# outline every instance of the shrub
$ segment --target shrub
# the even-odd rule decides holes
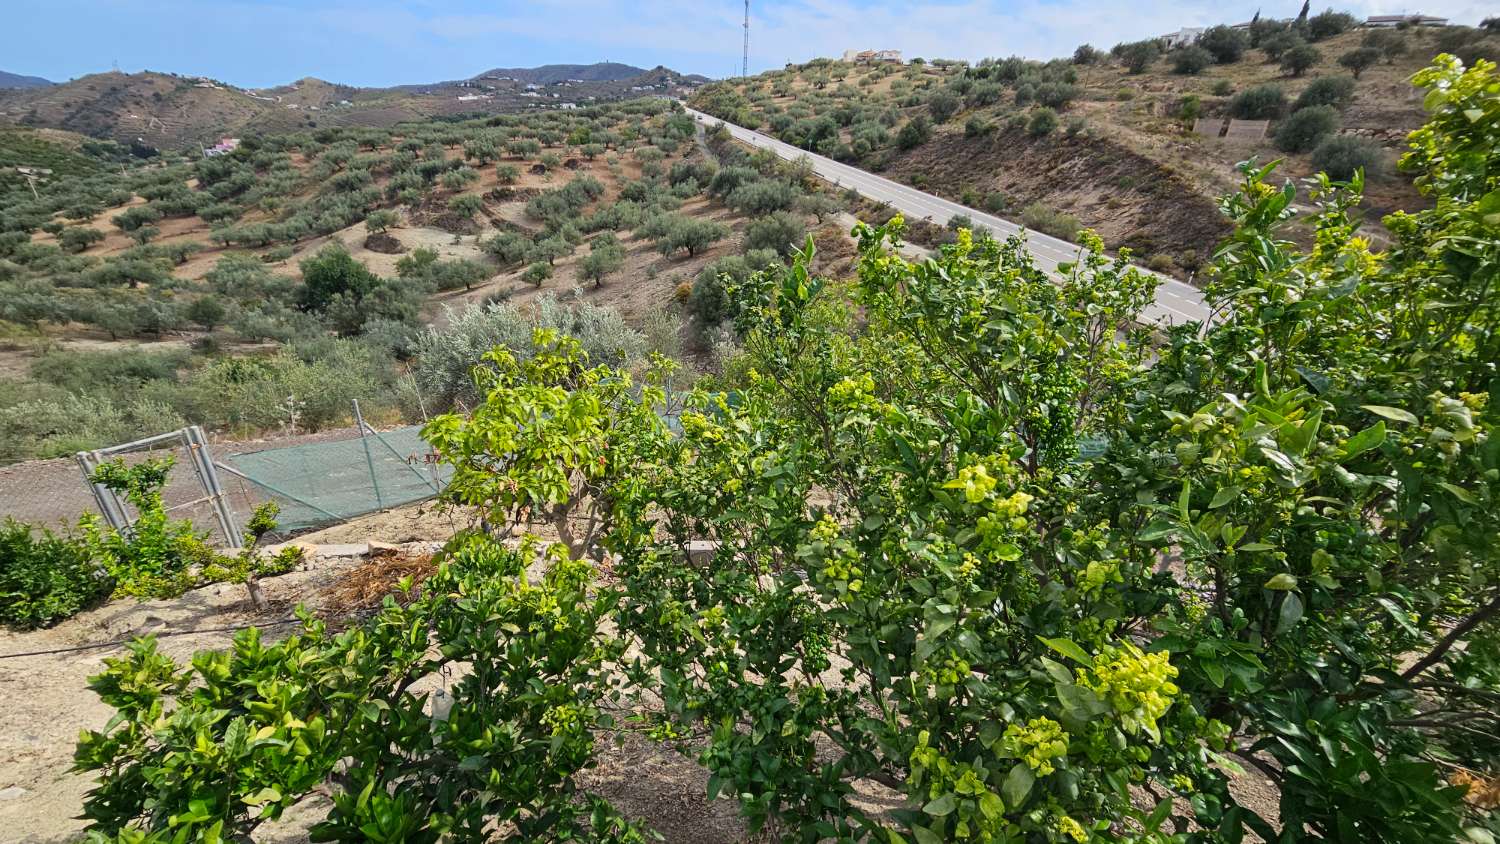
[[[1036,102],[1042,106],[1056,110],[1064,109],[1071,101],[1077,97],[1078,91],[1077,87],[1071,84],[1056,82],[1045,82],[1036,87],[1035,98]]]
[[[45,627],[67,618],[108,596],[114,584],[83,542],[70,538],[59,537],[47,530],[37,531],[8,517],[0,527],[0,625],[22,629]]]
[[[1058,122],[1057,113],[1049,108],[1044,107],[1033,110],[1027,124],[1027,132],[1034,137],[1046,136],[1056,129]]]
[[[1362,72],[1379,61],[1381,57],[1381,52],[1373,48],[1363,47],[1343,53],[1338,59],[1340,65],[1350,70],[1354,78],[1358,79]]]
[[[927,107],[934,121],[939,124],[945,123],[960,109],[962,102],[957,96],[945,89],[938,89],[927,98]]]
[[[86,226],[71,226],[64,229],[58,236],[59,243],[67,252],[76,253],[84,251],[92,245],[101,241],[105,238],[104,233],[92,227]]]
[[[1232,116],[1241,119],[1273,119],[1279,116],[1285,108],[1286,104],[1285,94],[1279,85],[1271,84],[1264,84],[1247,89],[1234,96],[1229,103],[1229,110]]]
[[[425,395],[440,408],[471,407],[482,401],[484,393],[473,377],[476,366],[493,370],[493,365],[485,361],[485,354],[498,347],[523,360],[535,353],[534,339],[537,329],[564,333],[578,340],[592,361],[628,367],[637,366],[646,356],[644,337],[627,324],[616,309],[584,303],[573,305],[561,304],[549,294],[541,294],[532,306],[522,307],[504,303],[475,306],[448,312],[443,325],[428,328],[417,338],[414,377]]]
[[[373,291],[380,283],[379,278],[351,255],[341,244],[335,241],[323,247],[313,257],[303,260],[300,265],[303,281],[298,301],[305,310],[326,311],[336,297],[344,297],[357,302]]]
[[[1065,240],[1072,241],[1076,240],[1082,225],[1076,217],[1053,209],[1039,202],[1035,202],[1028,205],[1022,210],[1021,221],[1025,227]]]
[[[1191,45],[1173,50],[1169,55],[1175,73],[1187,75],[1196,75],[1213,63],[1214,57],[1205,49],[1195,45]]]
[[[1280,123],[1275,134],[1275,143],[1278,149],[1286,152],[1297,153],[1307,152],[1315,147],[1326,137],[1336,130],[1338,123],[1338,112],[1329,106],[1313,106],[1298,110]]]
[[[1335,136],[1327,138],[1312,151],[1313,166],[1335,180],[1347,180],[1353,177],[1357,170],[1363,170],[1367,176],[1375,176],[1381,160],[1379,147],[1369,140],[1353,136]]]
[[[779,211],[772,214],[752,221],[746,229],[745,250],[770,249],[782,255],[788,255],[795,249],[801,246],[806,236],[806,229],[800,219],[790,213]]]
[[[1160,56],[1160,48],[1157,41],[1152,38],[1123,45],[1117,48],[1117,54],[1129,72],[1133,74],[1143,73]]]
[[[1239,61],[1243,54],[1249,47],[1249,38],[1247,34],[1239,30],[1223,25],[1219,25],[1206,29],[1195,43],[1211,55],[1217,64],[1229,64]]]
[[[751,267],[743,256],[726,256],[706,266],[695,278],[688,302],[690,310],[705,327],[719,325],[730,313],[730,303],[727,285],[743,283],[752,273]]]
[[[1312,80],[1298,97],[1293,106],[1293,110],[1316,106],[1329,106],[1340,110],[1352,101],[1355,88],[1354,80],[1349,77],[1337,76],[1334,77],[1318,77]]]
[[[1083,44],[1076,48],[1073,57],[1073,63],[1081,65],[1093,65],[1098,63],[1103,57],[1103,53],[1089,44]]]
[[[1177,116],[1184,121],[1190,123],[1198,118],[1201,113],[1201,99],[1196,95],[1192,94],[1188,94],[1183,96],[1178,105],[1177,112]]]
[[[1311,40],[1320,41],[1335,36],[1352,29],[1357,25],[1357,20],[1350,14],[1329,9],[1308,19],[1306,29]]]
[[[1279,61],[1284,54],[1293,49],[1304,44],[1304,40],[1293,32],[1289,31],[1282,31],[1267,38],[1260,43],[1259,47],[1271,61]]]
[[[1295,77],[1299,77],[1321,60],[1321,51],[1309,44],[1303,44],[1290,48],[1280,56],[1280,67]]]
[[[1217,96],[1229,96],[1233,91],[1233,85],[1228,79],[1221,79],[1215,81],[1211,89],[1211,93]]]
[[[931,125],[924,116],[918,115],[907,122],[897,135],[897,147],[904,151],[909,150],[926,143],[931,135]]]
[[[382,233],[400,224],[400,214],[394,210],[388,209],[381,209],[372,212],[365,217],[365,228],[372,233]]]
[[[551,264],[543,261],[539,261],[529,265],[522,274],[521,279],[539,289],[545,281],[553,276],[553,268]]]

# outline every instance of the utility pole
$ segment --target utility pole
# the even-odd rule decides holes
[[[749,16],[750,4],[750,0],[745,0],[745,7],[743,29],[744,29],[743,42],[743,49],[741,73],[742,78],[748,78],[748,58],[750,39],[750,20]]]

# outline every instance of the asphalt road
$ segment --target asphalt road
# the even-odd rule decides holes
[[[790,145],[769,136],[733,124],[723,123],[736,139],[755,147],[769,149],[788,161],[806,156],[818,176],[840,187],[849,188],[870,199],[888,204],[910,219],[928,219],[941,226],[955,215],[967,215],[976,225],[986,227],[1000,238],[1022,230],[1020,225],[984,212],[964,206]],[[1144,317],[1169,324],[1209,320],[1209,311],[1198,289],[1178,280],[1140,267],[1140,270],[1161,279],[1154,303],[1146,308]],[[1051,272],[1059,262],[1077,260],[1080,249],[1077,245],[1036,231],[1027,231],[1027,243],[1039,266]],[[724,122],[710,115],[686,107],[687,114],[709,126]]]

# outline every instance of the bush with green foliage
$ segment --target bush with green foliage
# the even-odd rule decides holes
[[[1217,64],[1230,64],[1238,61],[1250,46],[1248,33],[1223,25],[1218,25],[1206,29],[1196,41],[1196,45],[1207,51]]]
[[[1297,110],[1278,125],[1274,138],[1276,146],[1279,150],[1291,153],[1303,153],[1311,150],[1336,131],[1338,124],[1338,112],[1330,106],[1314,106]]]
[[[1021,222],[1027,228],[1065,240],[1073,241],[1077,239],[1082,226],[1076,217],[1056,210],[1040,202],[1033,202],[1022,209]]]
[[[745,250],[770,249],[783,256],[789,255],[793,250],[801,246],[806,236],[806,227],[798,217],[785,211],[779,211],[752,221],[747,227],[744,243]]]
[[[1378,63],[1382,57],[1381,51],[1367,47],[1362,47],[1347,52],[1339,56],[1338,61],[1340,65],[1350,70],[1354,78],[1358,79],[1364,70]]]
[[[45,627],[71,616],[108,596],[113,591],[114,583],[83,543],[71,538],[54,535],[51,531],[20,523],[8,517],[0,528],[0,625],[21,629]]]
[[[1186,75],[1196,75],[1214,63],[1214,56],[1205,49],[1196,45],[1190,45],[1173,50],[1168,56],[1175,73]]]
[[[1048,135],[1057,128],[1058,120],[1056,112],[1050,108],[1040,106],[1032,111],[1026,125],[1028,134],[1034,137],[1042,137]]]
[[[1268,36],[1257,45],[1266,54],[1267,58],[1274,62],[1279,61],[1284,54],[1295,48],[1305,44],[1305,40],[1293,31],[1285,30]]]
[[[1116,46],[1113,51],[1131,74],[1140,74],[1150,67],[1161,54],[1161,49],[1157,40],[1153,38]]]
[[[909,119],[898,133],[896,141],[898,148],[904,151],[909,150],[926,143],[930,138],[932,130],[930,122],[921,114]]]
[[[1232,116],[1241,119],[1273,119],[1280,116],[1286,106],[1286,98],[1281,86],[1274,84],[1263,84],[1241,91],[1231,99],[1228,107]]]
[[[1379,146],[1367,139],[1349,135],[1334,135],[1323,140],[1312,150],[1312,164],[1320,171],[1337,180],[1353,179],[1357,171],[1363,171],[1367,177],[1376,175],[1382,160]]]
[[[1307,86],[1298,96],[1293,105],[1293,110],[1319,106],[1328,106],[1341,109],[1347,106],[1353,99],[1355,88],[1355,80],[1346,76],[1320,76],[1310,81]]]
[[[1281,54],[1279,61],[1280,67],[1294,77],[1300,77],[1309,69],[1316,65],[1322,58],[1321,51],[1309,44],[1302,44],[1290,48]]]
[[[1341,34],[1354,28],[1358,23],[1357,19],[1348,13],[1328,9],[1321,13],[1312,16],[1307,20],[1306,29],[1309,38],[1314,41],[1320,41]]]

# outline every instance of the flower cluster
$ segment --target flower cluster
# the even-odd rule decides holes
[[[1171,681],[1178,673],[1165,652],[1145,653],[1132,643],[1127,642],[1121,645],[1109,647],[1095,659],[1094,665],[1079,678],[1079,683],[1092,690],[1111,705],[1120,716],[1122,725],[1127,732],[1144,732],[1156,739],[1160,738],[1156,722],[1171,706],[1179,688]]]
[[[1051,760],[1067,756],[1069,736],[1057,721],[1044,717],[1030,719],[1025,725],[1012,724],[1007,727],[1002,737],[1003,747],[1006,752],[1021,759],[1039,776],[1048,776],[1056,770]]]

